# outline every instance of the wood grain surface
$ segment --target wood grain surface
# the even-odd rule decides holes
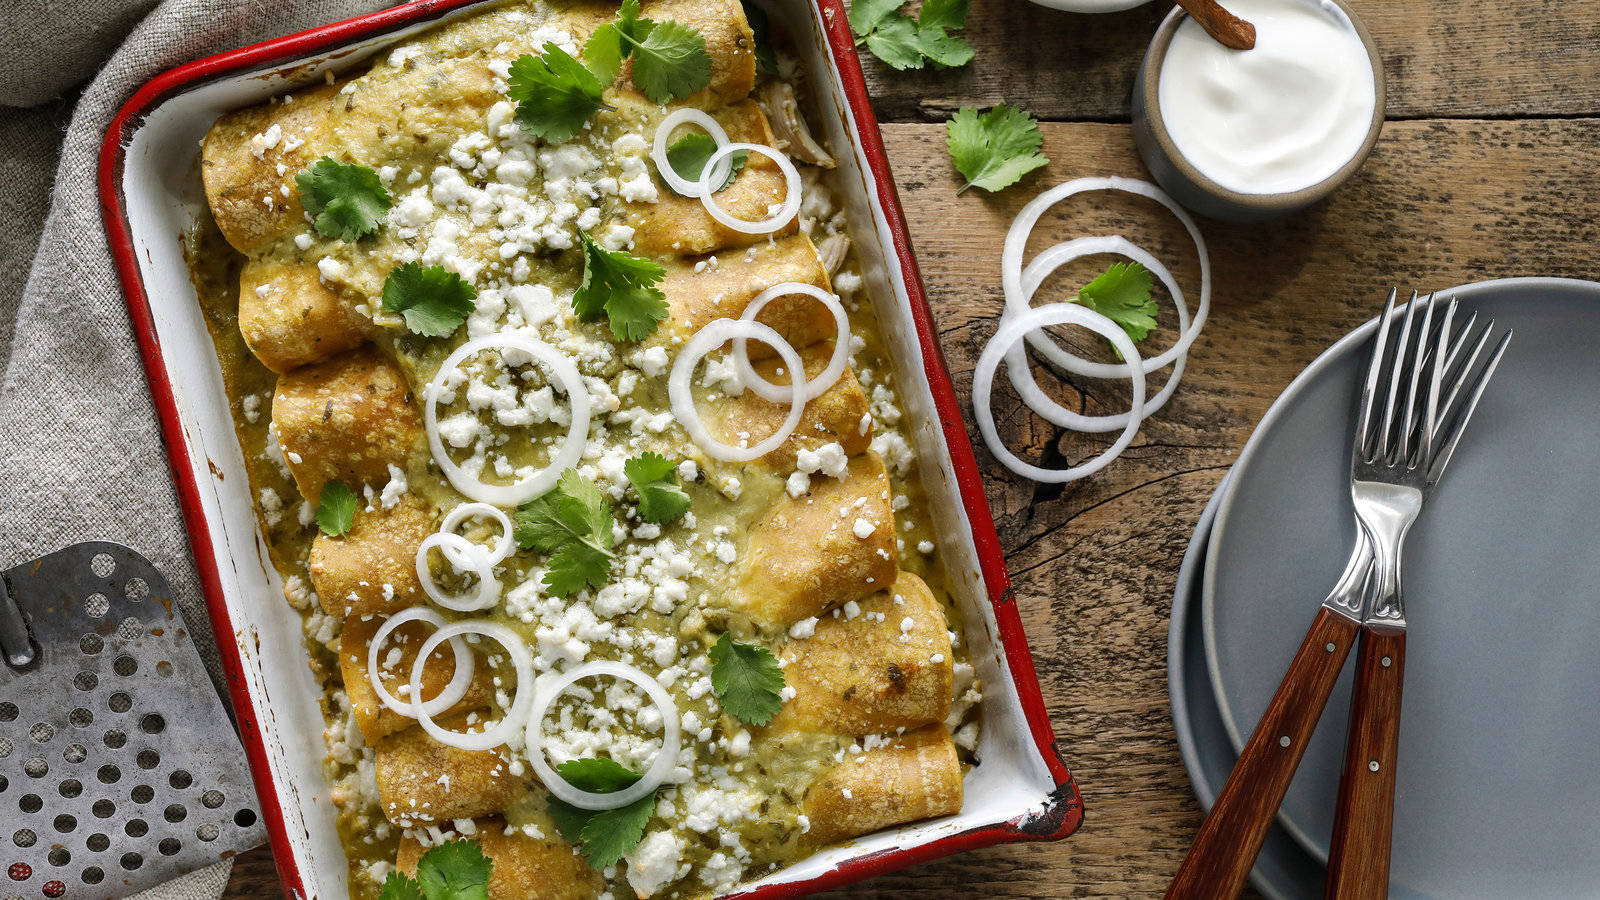
[[[1386,56],[1391,119],[1363,171],[1328,201],[1306,212],[1267,226],[1233,226],[1201,221],[1216,275],[1211,319],[1192,352],[1181,388],[1115,464],[1093,478],[1065,487],[1036,485],[1009,475],[984,449],[969,422],[1060,745],[1085,794],[1086,823],[1064,843],[998,847],[892,874],[828,896],[876,900],[952,900],[969,897],[1161,897],[1201,818],[1180,761],[1168,708],[1165,659],[1169,608],[1182,553],[1210,493],[1272,400],[1317,354],[1377,310],[1389,285],[1426,290],[1514,274],[1595,278],[1600,216],[1600,53],[1600,3],[1520,0],[1489,4],[1354,0]],[[1018,209],[1041,190],[1071,177],[1107,174],[1145,177],[1125,121],[1133,72],[1166,3],[1099,17],[1060,13],[1019,0],[987,0],[974,6],[969,34],[978,56],[965,71],[900,74],[865,61],[900,193],[958,391],[970,390],[971,369],[1001,310],[998,261],[1003,232]],[[1027,106],[1043,118],[1048,166],[999,196],[963,192],[944,151],[943,119],[957,105],[988,105],[1003,100]],[[1149,201],[1099,195],[1071,199],[1040,229],[1031,249],[1079,235],[1120,232],[1175,266],[1192,306],[1198,285],[1192,250],[1179,225]],[[1061,432],[1023,410],[1008,386],[994,397],[1002,434],[1017,453],[1053,466],[1084,460],[1106,442]],[[280,892],[269,854],[263,848],[240,857],[229,896],[270,898]],[[1080,380],[1081,393],[1038,370],[1042,383],[1094,410],[1113,410],[1127,395],[1117,384]],[[1089,264],[1046,284],[1041,296],[1083,284]],[[1166,304],[1154,345],[1171,342],[1173,314]],[[1285,647],[1281,659],[1263,661],[1282,672],[1294,650]]]

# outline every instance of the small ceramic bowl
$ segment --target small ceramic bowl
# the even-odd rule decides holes
[[[1291,192],[1252,194],[1226,189],[1204,175],[1177,149],[1163,121],[1158,99],[1161,68],[1176,30],[1188,16],[1181,8],[1174,8],[1159,26],[1139,68],[1132,95],[1132,126],[1137,148],[1154,179],[1182,205],[1204,216],[1232,222],[1258,222],[1277,218],[1302,209],[1324,198],[1359,169],[1378,140],[1384,119],[1386,90],[1382,62],[1372,37],[1345,0],[1331,0],[1348,18],[1364,46],[1372,68],[1377,97],[1365,140],[1354,156],[1329,177],[1313,185]]]

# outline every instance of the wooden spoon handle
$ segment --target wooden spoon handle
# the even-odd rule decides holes
[[[1236,897],[1242,889],[1360,629],[1355,622],[1324,607],[1318,613],[1271,702],[1231,772],[1166,893],[1167,900],[1214,900]]]
[[[1251,23],[1236,17],[1213,0],[1177,0],[1177,5],[1198,22],[1205,31],[1222,44],[1233,49],[1248,50],[1254,48],[1256,37],[1255,27]]]
[[[1349,734],[1330,851],[1326,897],[1330,900],[1382,900],[1388,893],[1396,765],[1404,672],[1405,632],[1368,628],[1363,631],[1358,656]]]

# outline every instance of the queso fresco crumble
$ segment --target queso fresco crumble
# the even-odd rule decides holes
[[[961,809],[963,772],[976,762],[980,693],[941,563],[917,460],[867,285],[834,184],[835,156],[805,120],[807,75],[765,13],[734,0],[540,2],[490,3],[380,53],[366,68],[221,117],[203,142],[202,174],[214,222],[189,237],[194,277],[218,351],[263,528],[289,603],[303,614],[310,664],[325,688],[327,769],[356,897],[389,897],[420,870],[481,865],[492,897],[705,897],[720,895],[841,840]]]

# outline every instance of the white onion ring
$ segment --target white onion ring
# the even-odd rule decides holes
[[[416,574],[426,594],[439,605],[455,611],[475,611],[493,607],[498,603],[501,585],[494,575],[493,566],[480,546],[453,532],[436,532],[425,537],[419,545],[415,559]],[[428,561],[428,551],[437,545],[448,561],[465,559],[479,580],[475,594],[469,597],[444,593],[435,582]]]
[[[458,622],[444,626],[431,635],[423,645],[412,668],[410,682],[413,696],[419,691],[423,663],[435,647],[444,640],[467,634],[481,634],[502,644],[512,659],[517,678],[516,690],[510,707],[496,725],[481,732],[453,732],[436,725],[427,709],[421,709],[416,719],[426,732],[438,742],[460,749],[472,751],[488,750],[507,743],[525,718],[534,698],[534,678],[532,657],[520,636],[503,624],[478,619]]]
[[[718,148],[728,144],[729,140],[725,131],[715,119],[701,110],[694,108],[681,108],[667,115],[656,129],[651,155],[661,178],[672,190],[681,195],[692,198],[702,198],[704,189],[700,183],[682,178],[672,166],[667,156],[667,142],[673,132],[682,124],[693,124],[699,126],[711,137]],[[714,167],[708,158],[706,170],[716,170],[712,182],[721,186],[732,173],[732,156],[719,160]]]
[[[680,747],[680,728],[678,711],[671,697],[658,681],[636,667],[612,661],[598,661],[584,664],[559,677],[542,690],[527,725],[527,757],[547,789],[557,798],[573,806],[588,810],[602,810],[620,808],[651,794],[663,783],[676,765]],[[543,738],[543,721],[551,703],[576,681],[584,678],[607,675],[631,682],[644,690],[661,713],[663,722],[663,743],[650,766],[639,780],[622,791],[603,793],[583,791],[570,784],[551,767],[546,759]]]
[[[1087,256],[1102,254],[1119,255],[1144,265],[1166,286],[1173,300],[1180,331],[1188,327],[1189,314],[1180,288],[1170,270],[1146,251],[1119,236],[1078,237],[1040,252],[1029,264],[1022,277],[1025,296],[1030,300],[1045,278],[1062,265]],[[1043,418],[1058,426],[1081,432],[1096,433],[1113,431],[1126,426],[1128,413],[1104,416],[1085,416],[1066,408],[1050,397],[1039,387],[1029,367],[1025,346],[1020,342],[1011,346],[1005,356],[1009,378],[1024,403]],[[1187,358],[1185,353],[1176,358],[1172,372],[1161,389],[1145,403],[1141,419],[1147,418],[1161,408],[1174,392],[1183,374]]]
[[[975,367],[973,385],[973,400],[977,425],[992,453],[1014,473],[1045,483],[1065,483],[1091,475],[1107,465],[1128,446],[1142,421],[1145,396],[1145,376],[1137,349],[1122,328],[1104,315],[1077,304],[1062,302],[1030,309],[1003,317],[999,330],[985,347]],[[1048,470],[1029,464],[1013,454],[1000,440],[991,407],[993,381],[999,364],[1008,351],[1030,332],[1049,325],[1070,323],[1083,326],[1106,337],[1128,362],[1132,396],[1126,426],[1112,446],[1087,463],[1061,470]]]
[[[580,460],[588,435],[590,416],[589,396],[576,367],[570,359],[548,344],[516,334],[499,333],[468,340],[449,355],[423,390],[426,431],[434,458],[454,488],[472,500],[504,507],[514,507],[542,495],[555,485],[561,474]],[[492,485],[470,476],[450,458],[438,431],[437,402],[445,378],[470,356],[487,349],[516,350],[527,354],[547,364],[567,395],[571,416],[568,432],[563,442],[546,466],[524,480],[508,485]]]
[[[700,199],[705,209],[716,221],[733,230],[749,234],[768,234],[784,226],[798,214],[801,204],[802,185],[798,171],[790,160],[782,153],[768,146],[750,143],[728,143],[719,147],[708,159],[697,186],[701,192]],[[740,150],[758,153],[772,160],[783,173],[786,185],[785,199],[778,213],[765,219],[754,222],[740,219],[727,213],[714,198],[713,179],[719,162]]]
[[[1022,257],[1028,239],[1045,209],[1070,196],[1084,192],[1115,191],[1146,197],[1163,205],[1179,220],[1194,241],[1199,261],[1201,286],[1193,320],[1166,351],[1143,361],[1143,371],[1147,374],[1167,366],[1186,353],[1200,333],[1208,316],[1211,291],[1211,274],[1208,250],[1201,234],[1192,217],[1160,188],[1145,181],[1112,176],[1074,179],[1045,191],[1024,207],[1008,230],[1002,253],[1001,270],[1007,314],[1028,309],[1030,293],[1024,291]],[[1128,377],[1130,363],[1097,363],[1078,357],[1051,340],[1047,334],[1040,332],[1027,335],[1028,341],[1052,363],[1071,373],[1102,378]]]
[[[836,326],[835,347],[827,367],[815,378],[806,382],[803,400],[807,402],[818,397],[832,386],[842,376],[848,361],[851,330],[846,313],[838,297],[814,285],[800,282],[787,282],[769,288],[758,295],[748,304],[740,319],[751,322],[769,302],[780,297],[798,294],[809,296],[823,303],[833,315]],[[788,387],[773,384],[756,373],[749,359],[747,341],[745,337],[736,337],[733,346],[733,357],[742,380],[758,395],[772,402],[783,402],[789,395]],[[791,380],[804,378],[804,371],[794,372]]]
[[[386,689],[379,676],[378,655],[391,633],[401,625],[414,621],[423,621],[437,629],[446,626],[446,620],[436,612],[424,606],[414,606],[390,616],[376,631],[370,641],[367,659],[369,681],[380,702],[387,708],[403,716],[417,718],[419,687],[412,687],[412,701],[400,701]],[[435,698],[421,703],[421,708],[429,715],[437,715],[457,703],[465,694],[470,684],[476,662],[475,656],[463,640],[458,637],[450,640],[450,647],[454,654],[454,672],[451,680]]]
[[[513,526],[508,516],[499,508],[484,502],[471,502],[456,505],[443,521],[438,531],[453,533],[460,524],[472,515],[481,515],[492,519],[501,527],[502,533],[495,543],[494,549],[487,555],[487,561],[491,566],[498,565],[513,552]],[[453,546],[441,545],[440,550],[457,568],[465,568],[471,562],[455,552]]]
[[[781,359],[794,372],[803,374],[804,370],[798,352],[775,331],[764,323],[723,318],[712,321],[691,337],[679,352],[668,378],[669,397],[674,415],[695,443],[709,456],[722,461],[747,462],[758,458],[782,445],[798,426],[805,402],[806,381],[801,377],[794,378],[788,387],[789,413],[776,432],[753,447],[739,448],[722,443],[711,436],[700,419],[691,390],[691,380],[698,363],[711,351],[730,339],[742,337],[763,341],[777,350]]]

